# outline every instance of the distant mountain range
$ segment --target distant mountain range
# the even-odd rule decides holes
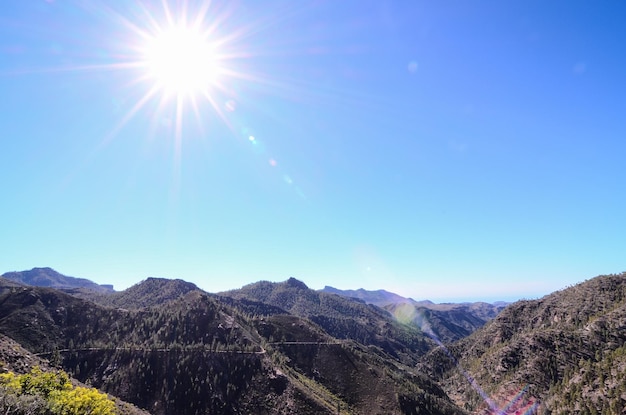
[[[185,281],[151,278],[120,292],[69,286],[66,279],[61,289],[27,285],[0,277],[0,355],[3,369],[23,373],[35,364],[48,372],[59,366],[79,381],[118,397],[118,414],[258,414],[268,415],[305,414],[481,415],[546,414],[623,414],[626,410],[626,273],[598,277],[532,301],[519,301],[506,306],[485,303],[441,304],[419,302],[383,291],[341,291],[328,287],[317,292],[294,278],[278,283],[262,281],[228,292],[210,294]],[[17,408],[13,413],[28,413],[27,399],[17,403],[7,400],[0,379],[0,408]]]
[[[34,268],[28,271],[12,272],[7,272],[0,277],[23,284],[42,287],[61,288],[82,288],[92,290],[98,292],[113,292],[113,285],[100,285],[84,278],[77,278],[63,275],[51,268],[45,267],[43,268]]]
[[[384,309],[403,321],[424,329],[424,322],[428,322],[428,334],[444,342],[452,342],[467,336],[496,316],[508,304],[503,302],[492,304],[483,302],[465,303],[450,303],[436,304],[428,300],[417,301],[384,290],[368,291],[363,289],[353,290],[341,290],[327,286],[320,292],[336,294],[345,297],[358,299],[368,304],[372,304]]]
[[[498,312],[510,302],[498,301],[491,303],[480,302],[444,303],[435,303],[429,300],[423,300],[417,301],[411,298],[407,298],[391,292],[382,289],[378,290],[366,290],[362,288],[355,290],[342,290],[329,286],[325,286],[320,292],[336,294],[341,296],[359,299],[369,304],[373,304],[382,307],[392,304],[399,304],[406,303],[435,310],[448,310],[462,306],[470,306],[473,304],[489,304],[494,306]]]
[[[419,327],[419,321],[425,317],[429,320],[432,333],[439,339],[445,342],[456,341],[468,335],[499,313],[507,303],[490,304],[481,302],[473,303],[452,303],[436,304],[428,300],[417,301],[383,290],[370,291],[362,289],[352,290],[341,290],[328,286],[319,291],[320,295],[333,294],[348,298],[353,298],[379,307],[394,315],[402,315],[405,321],[409,317],[411,324]],[[134,286],[122,292],[114,292],[112,285],[99,285],[87,279],[66,276],[50,268],[44,267],[18,272],[6,272],[2,277],[20,284],[61,289],[76,296],[94,301],[101,301],[110,306],[119,306],[126,303],[127,298],[133,299],[134,304],[145,306],[153,305],[165,299],[174,298],[189,291],[199,289],[193,284],[180,280],[168,285],[168,290],[153,289],[152,285],[158,284],[159,278],[148,278],[145,284]],[[154,295],[147,297],[136,291],[140,289],[147,290]],[[245,292],[256,285],[245,286],[240,292]],[[302,288],[307,288],[305,284],[298,281]],[[137,304],[138,298],[143,299]],[[297,281],[295,278],[288,281]]]
[[[406,298],[394,293],[383,290],[368,291],[364,289],[350,290],[341,290],[330,286],[326,286],[320,291],[325,293],[336,294],[345,297],[355,298],[363,301],[369,304],[373,304],[381,307],[390,304],[398,304],[403,303],[418,304],[418,302],[410,298]],[[428,300],[421,302],[431,304],[433,303]]]

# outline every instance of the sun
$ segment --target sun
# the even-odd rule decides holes
[[[249,63],[252,46],[250,42],[259,29],[256,23],[235,19],[237,9],[229,1],[217,6],[213,0],[163,0],[151,2],[134,0],[131,7],[112,8],[105,4],[93,4],[94,12],[105,16],[121,29],[115,35],[109,55],[113,62],[87,67],[93,69],[128,71],[130,76],[126,83],[129,108],[102,141],[107,144],[138,115],[150,119],[150,134],[161,132],[171,134],[174,144],[174,154],[178,164],[182,153],[183,136],[203,137],[214,132],[222,122],[228,128],[233,129],[231,121],[239,99],[242,85],[265,83],[264,76],[258,75]]]
[[[192,96],[198,93],[206,94],[219,83],[220,76],[223,71],[220,65],[220,57],[216,41],[212,43],[209,32],[203,32],[197,28],[185,26],[181,24],[162,30],[147,40],[143,55],[143,59],[147,72],[147,77],[153,80],[158,88],[164,91],[167,95]]]
[[[224,126],[237,134],[242,130],[234,126],[242,107],[238,105],[243,99],[250,99],[245,94],[250,86],[254,89],[272,87],[272,92],[283,84],[251,63],[269,52],[258,39],[266,24],[242,17],[241,11],[234,2],[216,2],[212,0],[166,0],[152,1],[134,0],[120,3],[133,5],[111,7],[104,3],[93,3],[94,13],[105,16],[121,29],[112,36],[111,48],[103,55],[112,61],[87,67],[87,69],[110,71],[127,71],[130,76],[126,83],[128,108],[103,141],[108,143],[137,116],[150,120],[150,134],[160,132],[172,135],[175,146],[175,157],[180,158],[183,136],[205,137]]]

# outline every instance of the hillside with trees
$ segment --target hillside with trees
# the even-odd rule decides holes
[[[509,405],[513,408],[524,404],[536,407],[537,413],[566,414],[622,414],[626,407],[626,273],[600,276],[536,300],[520,301],[511,305],[482,329],[449,347],[440,347],[427,355],[419,365],[420,369],[439,381],[444,388],[456,401],[475,413],[486,413],[494,407],[501,408]],[[493,400],[490,405],[486,395]],[[467,378],[474,380],[473,386]]]
[[[104,306],[51,288],[16,286],[11,282],[0,285],[0,331],[15,340],[32,353],[37,353],[81,381],[147,410],[153,414],[229,414],[240,413],[279,414],[296,413],[303,414],[340,413],[405,414],[463,414],[438,385],[406,364],[404,360],[416,360],[419,353],[397,339],[389,339],[415,355],[409,359],[400,358],[376,345],[363,343],[348,336],[336,337],[310,319],[284,312],[273,306],[267,314],[249,313],[251,302],[229,298],[229,303],[198,289],[182,290],[176,298],[163,297],[157,304],[137,308]],[[180,286],[178,282],[148,280],[128,290],[158,296],[165,286]],[[376,327],[390,322],[376,321]],[[416,334],[411,328],[405,335]]]
[[[436,345],[415,326],[399,322],[388,312],[375,306],[353,299],[309,289],[303,282],[291,278],[284,282],[278,283],[263,281],[245,286],[238,290],[220,293],[220,297],[228,297],[240,300],[255,301],[266,304],[271,304],[284,310],[290,314],[308,319],[321,327],[332,336],[341,339],[349,339],[367,345],[376,346],[393,357],[407,364],[415,364],[420,356]]]
[[[0,334],[0,357],[7,385],[23,382],[22,375],[41,376],[34,367],[58,377],[61,369],[73,378],[72,386],[95,388],[115,400],[117,414],[133,414],[139,406],[154,415],[176,414],[414,414],[623,414],[626,408],[626,274],[599,276],[536,300],[524,300],[511,304],[480,328],[458,341],[448,343],[433,330],[434,325],[459,324],[467,316],[450,321],[450,314],[437,315],[434,311],[454,312],[455,305],[430,305],[430,314],[407,301],[405,311],[392,304],[382,308],[357,299],[312,290],[295,278],[279,283],[263,281],[221,294],[209,294],[184,281],[150,278],[120,293],[70,288],[58,289],[30,286],[0,278]],[[44,408],[49,412],[59,408],[46,398],[20,394],[20,388],[0,387],[0,405],[22,404],[23,413]],[[475,316],[488,315],[494,309],[473,302]],[[2,411],[12,413],[8,405]]]
[[[87,413],[95,415],[148,415],[148,413],[130,404],[110,395],[106,395],[70,377],[63,371],[52,366],[50,361],[40,356],[35,355],[25,349],[18,343],[4,335],[0,335],[0,413],[16,415],[81,415]]]

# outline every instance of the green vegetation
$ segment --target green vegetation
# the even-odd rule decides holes
[[[19,414],[64,415],[112,415],[116,413],[114,401],[110,400],[106,395],[92,388],[73,386],[65,372],[44,372],[38,367],[34,367],[30,373],[18,375],[12,372],[0,374],[0,411],[4,413]]]

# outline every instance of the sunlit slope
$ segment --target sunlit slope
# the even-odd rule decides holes
[[[440,348],[427,355],[420,368],[440,380],[448,392],[459,402],[468,403],[468,407],[478,413],[488,407],[487,398],[492,398],[495,406],[515,408],[523,403],[535,402],[539,409],[558,413],[596,413],[619,414],[626,406],[626,273],[615,275],[600,276],[533,301],[521,301],[511,305],[485,327],[450,347],[448,351],[458,359],[459,367],[449,358],[447,349]],[[463,371],[477,382],[472,387]],[[475,386],[483,387],[485,395],[480,397],[480,389]]]

